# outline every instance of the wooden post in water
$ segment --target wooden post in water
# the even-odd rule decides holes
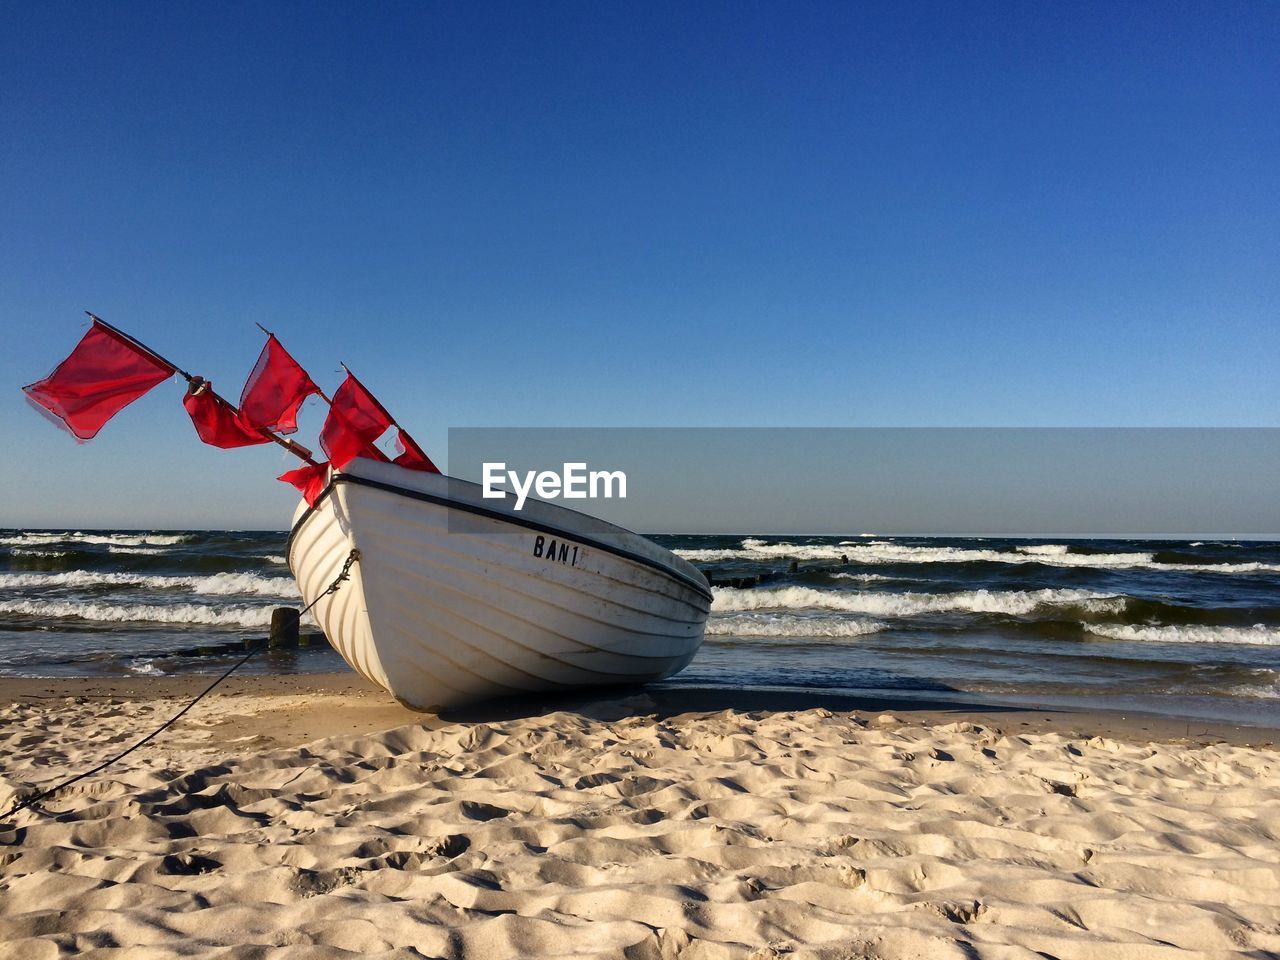
[[[279,647],[296,647],[299,642],[299,633],[300,613],[293,607],[278,607],[273,609],[269,637],[269,646],[274,648]]]

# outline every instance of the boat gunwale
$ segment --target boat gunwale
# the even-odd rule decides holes
[[[334,473],[322,492],[298,518],[291,528],[285,547],[285,556],[291,561],[294,542],[302,527],[327,497],[331,496],[338,483],[349,483],[372,488],[522,527],[582,544],[644,566],[663,574],[693,590],[710,604],[714,598],[708,587],[694,580],[682,572],[659,561],[590,537],[585,537],[543,522],[517,516],[469,503],[351,474]],[[589,519],[595,519],[586,514],[580,514]],[[643,536],[622,530],[634,536]]]

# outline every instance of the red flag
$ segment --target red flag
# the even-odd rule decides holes
[[[192,385],[182,403],[190,416],[200,439],[207,444],[226,449],[271,442],[271,438],[241,420],[239,412],[226,401],[212,392],[212,384],[203,380]]]
[[[396,448],[399,456],[395,457],[392,462],[406,468],[439,474],[439,470],[408,433],[401,428],[397,429]]]
[[[320,390],[304,369],[298,364],[273,335],[270,335],[244,387],[240,400],[240,412],[243,422],[281,434],[290,434],[297,430],[297,411],[305,399]]]
[[[309,464],[288,472],[276,478],[292,485],[301,492],[309,506],[313,506],[327,485],[329,465],[327,462],[313,465]]]
[[[355,457],[362,456],[386,462],[387,458],[373,444],[393,423],[389,414],[349,371],[347,378],[334,394],[327,417],[320,434],[320,444],[335,469],[341,470]]]
[[[335,469],[343,469],[355,457],[364,457],[386,463],[388,459],[374,444],[372,440],[366,440],[336,404],[336,399],[331,406],[320,434],[320,444]]]
[[[174,373],[176,369],[109,327],[95,319],[92,326],[67,358],[58,365],[49,377],[23,387],[27,397],[62,422],[72,434],[82,441],[93,438],[112,416]]]

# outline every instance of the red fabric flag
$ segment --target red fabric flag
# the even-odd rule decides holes
[[[23,387],[28,398],[62,422],[71,433],[82,441],[92,439],[112,416],[174,373],[175,368],[95,319],[94,323],[69,356],[57,366],[49,377]]]
[[[351,422],[337,405],[335,397],[335,403],[331,405],[320,435],[320,445],[330,460],[334,469],[341,470],[355,457],[364,457],[385,463],[389,459],[374,445],[373,440],[366,439],[368,431],[363,435]]]
[[[241,420],[239,412],[226,401],[212,392],[211,382],[197,381],[184,397],[183,404],[190,416],[200,439],[206,444],[225,449],[271,442],[271,438]]]
[[[326,487],[328,480],[329,463],[321,463],[313,465],[308,464],[281,475],[277,479],[290,484],[300,491],[309,506],[313,506]]]
[[[291,434],[297,430],[296,418],[298,410],[305,399],[320,391],[318,387],[272,334],[268,339],[243,389],[239,407],[243,422],[281,434]]]
[[[349,372],[347,378],[334,394],[328,415],[320,433],[320,444],[335,469],[342,470],[354,457],[363,456],[386,462],[387,457],[373,444],[393,423],[387,411]]]
[[[392,462],[406,468],[439,474],[439,470],[408,433],[401,428],[397,429],[396,448],[399,456],[395,457]]]

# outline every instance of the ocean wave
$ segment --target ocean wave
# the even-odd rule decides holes
[[[247,595],[296,599],[299,593],[295,582],[291,577],[269,577],[246,573],[220,573],[204,576],[176,576],[150,575],[115,572],[97,572],[77,570],[53,573],[0,574],[0,589],[22,590],[60,588],[128,587],[161,590],[188,590],[198,594],[217,596]]]
[[[705,633],[709,636],[745,636],[783,638],[791,637],[810,639],[828,638],[833,639],[850,638],[872,634],[884,629],[887,625],[879,621],[829,617],[807,617],[782,614],[721,616],[713,614],[707,621]]]
[[[299,595],[297,584],[292,577],[271,577],[245,573],[228,573],[215,574],[202,577],[176,578],[188,581],[187,585],[197,594],[214,595],[251,595],[292,599],[297,599]]]
[[[1203,644],[1208,643],[1224,643],[1271,646],[1280,644],[1280,628],[1257,624],[1249,627],[1239,626],[1177,625],[1131,625],[1089,624],[1086,628],[1089,633],[1109,639],[1138,642],[1181,643]]]
[[[273,608],[260,606],[209,606],[194,604],[153,605],[143,604],[117,605],[103,603],[29,600],[0,601],[0,614],[5,614],[47,619],[76,619],[101,622],[128,622],[225,626],[264,627],[270,624]]]
[[[24,532],[17,535],[0,538],[0,545],[17,545],[62,542],[72,542],[86,544],[134,546],[170,546],[193,540],[193,534],[123,533],[91,534],[78,532]]]
[[[284,556],[276,555],[262,555],[260,559],[267,562],[280,565],[287,565],[287,560]]]
[[[85,534],[76,534],[72,539],[84,543],[135,546],[170,546],[190,541],[192,537],[188,534],[140,534],[136,535],[122,534],[93,535]]]
[[[0,545],[16,546],[57,542],[65,539],[69,536],[65,534],[30,532],[24,532],[13,535],[0,537]]]
[[[1245,684],[1232,687],[1226,692],[1231,696],[1255,699],[1280,699],[1280,681],[1268,684]]]
[[[853,564],[905,564],[990,562],[1012,564],[1035,563],[1053,566],[1118,569],[1140,568],[1166,571],[1228,573],[1280,572],[1280,565],[1255,562],[1165,563],[1149,552],[1121,553],[1088,553],[1058,552],[1059,544],[1048,544],[1012,550],[979,549],[944,546],[913,546],[879,542],[867,544],[818,544],[770,543],[758,540],[744,540],[740,548],[678,549],[674,552],[690,561],[710,563],[737,560],[815,560],[838,561],[845,557]]]
[[[714,588],[712,610],[717,612],[788,609],[807,610],[818,609],[893,617],[908,617],[949,612],[991,613],[1024,616],[1046,608],[1072,607],[1097,614],[1122,612],[1126,602],[1124,597],[1081,590],[1047,589],[1028,591],[996,591],[980,590],[941,594],[929,593],[879,593],[821,590],[805,587],[788,586],[771,588]]]

